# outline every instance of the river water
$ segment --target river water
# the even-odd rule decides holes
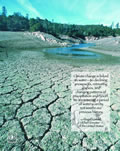
[[[96,45],[92,43],[88,43],[86,44],[72,45],[71,47],[55,48],[43,49],[44,52],[49,54],[59,56],[63,56],[69,58],[67,57],[72,58],[78,58],[85,59],[92,58],[90,59],[95,58],[100,58],[101,56],[101,55],[95,52],[85,51],[87,50],[81,50],[83,49],[81,48],[88,47]],[[81,49],[79,49],[80,47]]]

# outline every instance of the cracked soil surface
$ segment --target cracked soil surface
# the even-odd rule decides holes
[[[118,64],[112,65],[81,65],[78,67],[63,63],[57,60],[49,60],[45,57],[43,53],[35,51],[20,51],[18,52],[10,51],[7,59],[3,58],[4,61],[0,61],[0,151],[120,151],[120,69]],[[83,132],[72,132],[71,129],[71,89],[71,82],[70,80],[72,71],[106,71],[110,72],[111,78],[110,106],[111,112],[110,118],[111,120],[110,127],[111,125],[111,130],[108,134],[108,132],[85,133]]]

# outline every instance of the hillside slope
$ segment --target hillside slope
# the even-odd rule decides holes
[[[61,47],[66,46],[77,43],[81,43],[82,41],[81,39],[77,39],[66,36],[61,36],[58,38],[57,38],[52,35],[41,32],[0,32],[0,47],[4,48],[8,48],[23,49],[34,49],[46,47]],[[66,38],[63,38],[64,37]]]

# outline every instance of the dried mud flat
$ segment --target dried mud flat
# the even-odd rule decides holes
[[[15,53],[11,53],[7,59],[3,61],[0,61],[0,137],[0,150],[3,151],[119,151],[120,149],[120,69],[118,64],[114,65],[80,65],[80,67],[73,67],[72,65],[66,64],[56,60],[49,60],[42,55],[37,53],[33,51],[21,51],[19,54]],[[70,80],[72,71],[106,71],[110,72],[111,77],[110,102],[111,103],[110,107],[111,111],[110,120],[111,129],[110,133],[99,132],[93,133],[75,132],[71,132],[71,111],[70,113],[71,105],[71,85]]]

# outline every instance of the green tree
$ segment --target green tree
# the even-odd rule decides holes
[[[12,15],[8,16],[7,22],[8,30],[13,31],[24,31],[29,30],[29,20],[23,16],[18,12],[16,13],[15,13]]]
[[[7,16],[7,10],[5,6],[3,6],[2,9],[2,14],[3,16]]]
[[[0,30],[2,31],[6,31],[7,29],[7,20],[6,16],[1,15],[0,18]]]
[[[116,28],[119,28],[119,23],[117,23],[116,26]]]

